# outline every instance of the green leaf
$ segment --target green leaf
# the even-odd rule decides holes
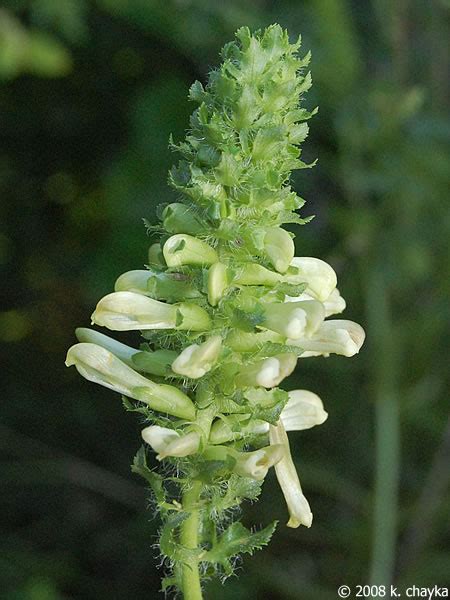
[[[189,99],[193,101],[197,102],[200,104],[204,101],[206,93],[204,89],[202,84],[197,79],[191,86],[189,90]]]
[[[236,461],[230,454],[223,460],[218,459],[216,460],[202,460],[198,461],[195,476],[196,478],[206,484],[211,485],[215,483],[216,481],[225,477],[229,477],[230,472],[236,463]]]
[[[253,357],[258,358],[267,358],[280,355],[281,354],[287,354],[291,353],[298,356],[300,352],[299,347],[295,346],[288,345],[280,343],[268,342],[264,342]]]
[[[184,521],[189,517],[189,513],[180,511],[180,512],[173,513],[168,517],[161,530],[160,541],[160,549],[163,554],[175,562],[188,562],[198,558],[201,551],[200,548],[192,549],[186,547],[177,542],[177,537],[178,539],[177,531]]]
[[[253,332],[256,326],[257,326],[264,322],[264,313],[263,308],[259,303],[254,310],[256,311],[248,312],[238,308],[234,308],[232,311],[231,326],[240,329],[245,332]]]
[[[253,418],[263,420],[275,425],[278,421],[281,413],[289,398],[288,392],[277,388],[271,390],[267,390],[259,388],[253,388],[246,391],[245,395],[249,402],[249,404]]]
[[[211,550],[206,553],[202,559],[209,562],[221,565],[227,575],[232,573],[232,568],[230,558],[242,553],[253,555],[254,551],[260,549],[268,544],[279,522],[275,521],[263,529],[256,532],[252,532],[243,526],[239,521],[232,524],[225,530]]]
[[[149,483],[158,505],[164,505],[166,502],[166,494],[163,485],[163,477],[154,471],[150,470],[147,466],[145,448],[141,446],[134,458],[131,468],[132,472],[141,476]]]

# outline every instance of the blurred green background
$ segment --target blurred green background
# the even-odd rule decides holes
[[[268,478],[260,504],[244,508],[245,524],[264,525],[278,517],[280,525],[270,547],[243,562],[227,584],[211,583],[205,597],[216,600],[334,599],[338,586],[370,583],[423,586],[448,584],[450,577],[449,495],[450,433],[448,407],[450,231],[449,192],[448,49],[450,9],[449,0],[258,0],[221,2],[204,0],[3,0],[0,10],[0,239],[1,295],[0,330],[3,395],[1,400],[0,593],[4,600],[141,600],[159,597],[160,560],[154,547],[158,522],[149,511],[144,484],[130,473],[129,463],[140,444],[140,425],[135,415],[124,413],[118,396],[85,381],[64,366],[65,351],[74,341],[74,327],[87,324],[98,297],[111,291],[117,274],[144,265],[149,242],[141,218],[153,219],[157,204],[175,198],[166,184],[167,169],[175,159],[168,150],[169,133],[181,139],[193,108],[187,100],[188,85],[219,62],[218,51],[241,24],[255,28],[277,22],[289,28],[292,39],[302,32],[305,49],[312,49],[313,87],[307,98],[308,107],[321,106],[303,150],[307,161],[319,157],[318,167],[294,175],[294,187],[308,202],[302,213],[318,215],[310,225],[297,229],[297,254],[322,257],[335,267],[348,308],[344,316],[364,325],[368,338],[359,357],[303,360],[285,388],[302,387],[320,393],[330,416],[325,426],[290,437],[301,480],[316,517],[312,529],[286,529],[286,508],[272,473]]]

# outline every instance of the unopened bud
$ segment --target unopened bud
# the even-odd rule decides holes
[[[208,295],[208,302],[213,306],[217,306],[220,300],[223,296],[229,284],[228,277],[228,269],[223,263],[217,262],[212,264],[208,271],[208,279],[207,283]]]
[[[290,234],[284,229],[277,227],[268,229],[264,239],[264,250],[266,255],[276,270],[281,273],[285,273],[292,261],[295,253],[295,248],[293,240]]]
[[[171,429],[158,426],[150,426],[141,431],[143,440],[150,445],[157,454],[157,459],[161,460],[166,457],[183,457],[194,454],[198,451],[200,443],[200,435],[196,432],[192,432],[182,435]]]
[[[193,344],[184,349],[172,364],[172,371],[180,375],[191,378],[197,379],[205,375],[214,366],[220,354],[222,342],[221,336],[213,336],[201,345]]]
[[[260,285],[273,286],[282,281],[282,276],[278,273],[272,271],[256,263],[247,263],[237,270],[236,274],[233,280],[233,283],[244,285]]]
[[[169,267],[178,267],[184,265],[209,265],[218,261],[218,256],[215,250],[205,242],[186,234],[177,234],[170,237],[164,245],[163,250],[164,257],[166,262]]]
[[[194,235],[202,231],[204,227],[200,219],[193,209],[181,203],[172,203],[165,207],[162,214],[164,229],[170,233],[175,234],[182,233]]]
[[[148,291],[148,280],[155,274],[149,270],[133,270],[123,273],[116,281],[114,287],[115,292],[126,291],[146,295],[150,295]]]
[[[149,265],[153,265],[157,267],[162,267],[166,266],[166,263],[163,254],[161,246],[159,243],[153,243],[149,248],[148,253],[148,257]]]

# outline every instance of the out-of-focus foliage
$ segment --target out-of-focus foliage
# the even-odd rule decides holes
[[[0,80],[9,80],[26,73],[42,77],[55,77],[67,75],[71,68],[71,61],[68,51],[53,37],[42,31],[24,27],[16,17],[4,9],[0,9]]]
[[[312,529],[295,531],[280,527],[269,548],[246,561],[241,576],[207,591],[212,599],[335,599],[337,586],[368,582],[373,535],[385,522],[373,523],[376,407],[398,407],[400,427],[399,507],[395,569],[397,585],[445,585],[450,571],[448,481],[448,312],[450,215],[448,210],[450,125],[445,116],[447,100],[449,2],[328,0],[223,2],[165,0],[5,0],[0,11],[0,112],[2,120],[0,166],[0,226],[2,381],[2,536],[0,540],[0,587],[3,598],[33,600],[156,597],[160,578],[153,546],[155,529],[140,481],[130,473],[129,463],[139,444],[139,426],[108,393],[83,382],[63,366],[65,350],[73,341],[73,328],[86,321],[96,299],[110,290],[117,274],[145,263],[148,243],[141,218],[153,219],[156,204],[177,198],[165,183],[173,159],[168,149],[169,134],[180,140],[192,109],[187,100],[188,85],[215,64],[218,50],[239,25],[263,26],[275,21],[304,37],[304,47],[312,48],[313,85],[309,108],[319,105],[304,152],[306,161],[320,157],[318,166],[295,177],[295,188],[308,201],[303,214],[317,214],[310,226],[297,230],[297,254],[323,257],[337,269],[341,290],[354,311],[346,316],[366,325],[368,346],[352,362],[333,358],[302,362],[288,386],[312,389],[321,396],[331,417],[318,431],[302,433],[294,450],[303,486],[316,511]],[[259,507],[261,525],[285,516],[279,491],[269,477]]]

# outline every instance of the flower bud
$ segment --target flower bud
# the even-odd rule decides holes
[[[268,229],[264,239],[264,252],[276,270],[281,273],[285,273],[288,269],[295,254],[295,249],[293,240],[290,234],[284,229],[277,227]]]
[[[294,257],[291,262],[291,265],[285,276],[286,283],[298,284],[304,282],[308,284],[307,292],[320,301],[325,301],[337,285],[337,279],[336,274],[332,267],[325,262],[319,259],[311,257]]]
[[[208,274],[207,288],[208,290],[208,302],[213,306],[217,306],[220,300],[223,296],[229,284],[228,279],[228,269],[223,263],[217,262],[209,267]]]
[[[296,528],[302,524],[307,527],[311,526],[313,517],[308,502],[303,494],[297,472],[291,456],[288,438],[282,422],[280,420],[276,426],[270,425],[270,443],[282,448],[282,457],[275,466],[276,475],[286,501],[290,517],[286,526]]]
[[[161,247],[159,243],[153,243],[149,248],[148,253],[148,257],[149,265],[154,265],[158,267],[165,267],[166,265]]]
[[[202,231],[204,228],[199,218],[193,210],[184,204],[180,203],[172,203],[165,207],[162,215],[163,221],[163,225],[166,231],[173,234],[183,233],[192,234],[194,235]]]
[[[325,317],[325,311],[323,305],[319,302],[315,300],[307,301],[268,304],[265,309],[265,318],[263,326],[288,338],[297,339],[304,336],[309,337],[319,328]]]
[[[351,357],[358,353],[363,344],[365,337],[365,333],[362,327],[358,324],[354,322],[345,320],[331,320],[329,321],[324,321],[320,327],[311,338],[307,338],[287,340],[286,344],[299,346],[303,351],[300,357],[303,358],[322,355],[327,356],[332,353]]]
[[[244,285],[261,285],[272,286],[282,281],[282,276],[278,273],[276,273],[256,263],[246,263],[237,272],[232,283]]]
[[[205,375],[215,364],[220,354],[222,344],[222,340],[220,336],[213,336],[201,345],[195,344],[189,346],[182,351],[180,355],[176,358],[172,364],[172,372],[191,378],[197,379]]]
[[[256,480],[263,480],[267,474],[269,468],[277,464],[283,458],[283,447],[279,445],[273,445],[251,452],[238,452],[236,458],[236,463],[233,470],[238,474],[244,477],[249,477]]]
[[[124,273],[117,278],[114,287],[115,292],[127,291],[144,295],[150,295],[148,291],[148,281],[155,273],[149,270],[133,270]]]
[[[139,353],[139,351],[101,333],[88,328],[78,328],[74,331],[79,342],[92,343],[102,347],[113,354],[122,361],[131,367],[135,366],[132,358]]]
[[[139,374],[106,349],[92,343],[79,343],[69,349],[66,360],[66,366],[74,365],[80,374],[87,379],[132,398],[146,403],[154,410],[170,414],[184,419],[193,420],[195,416],[195,408],[190,398],[173,386],[157,384]]]
[[[208,312],[196,304],[184,302],[174,305],[177,309],[177,322],[176,329],[180,330],[201,331],[209,330],[211,327],[211,321]]]
[[[177,329],[199,331],[210,328],[210,321],[208,313],[200,307],[192,304],[184,303],[169,305],[133,292],[114,292],[100,300],[92,316],[92,322],[113,330]]]
[[[293,354],[282,354],[280,355],[268,358],[249,365],[244,365],[243,370],[236,376],[236,384],[239,386],[250,387],[261,386],[267,388],[275,387],[285,378],[293,372],[297,363],[297,357]]]
[[[194,454],[198,451],[200,443],[200,435],[196,432],[190,432],[185,435],[181,435],[177,432],[171,429],[153,425],[142,430],[141,434],[144,441],[150,445],[157,454],[157,459],[161,460],[166,457],[183,457]]]
[[[170,237],[165,243],[163,249],[163,254],[166,262],[169,267],[178,267],[184,265],[209,265],[217,262],[219,258],[215,250],[205,242],[186,234],[177,234]]]

